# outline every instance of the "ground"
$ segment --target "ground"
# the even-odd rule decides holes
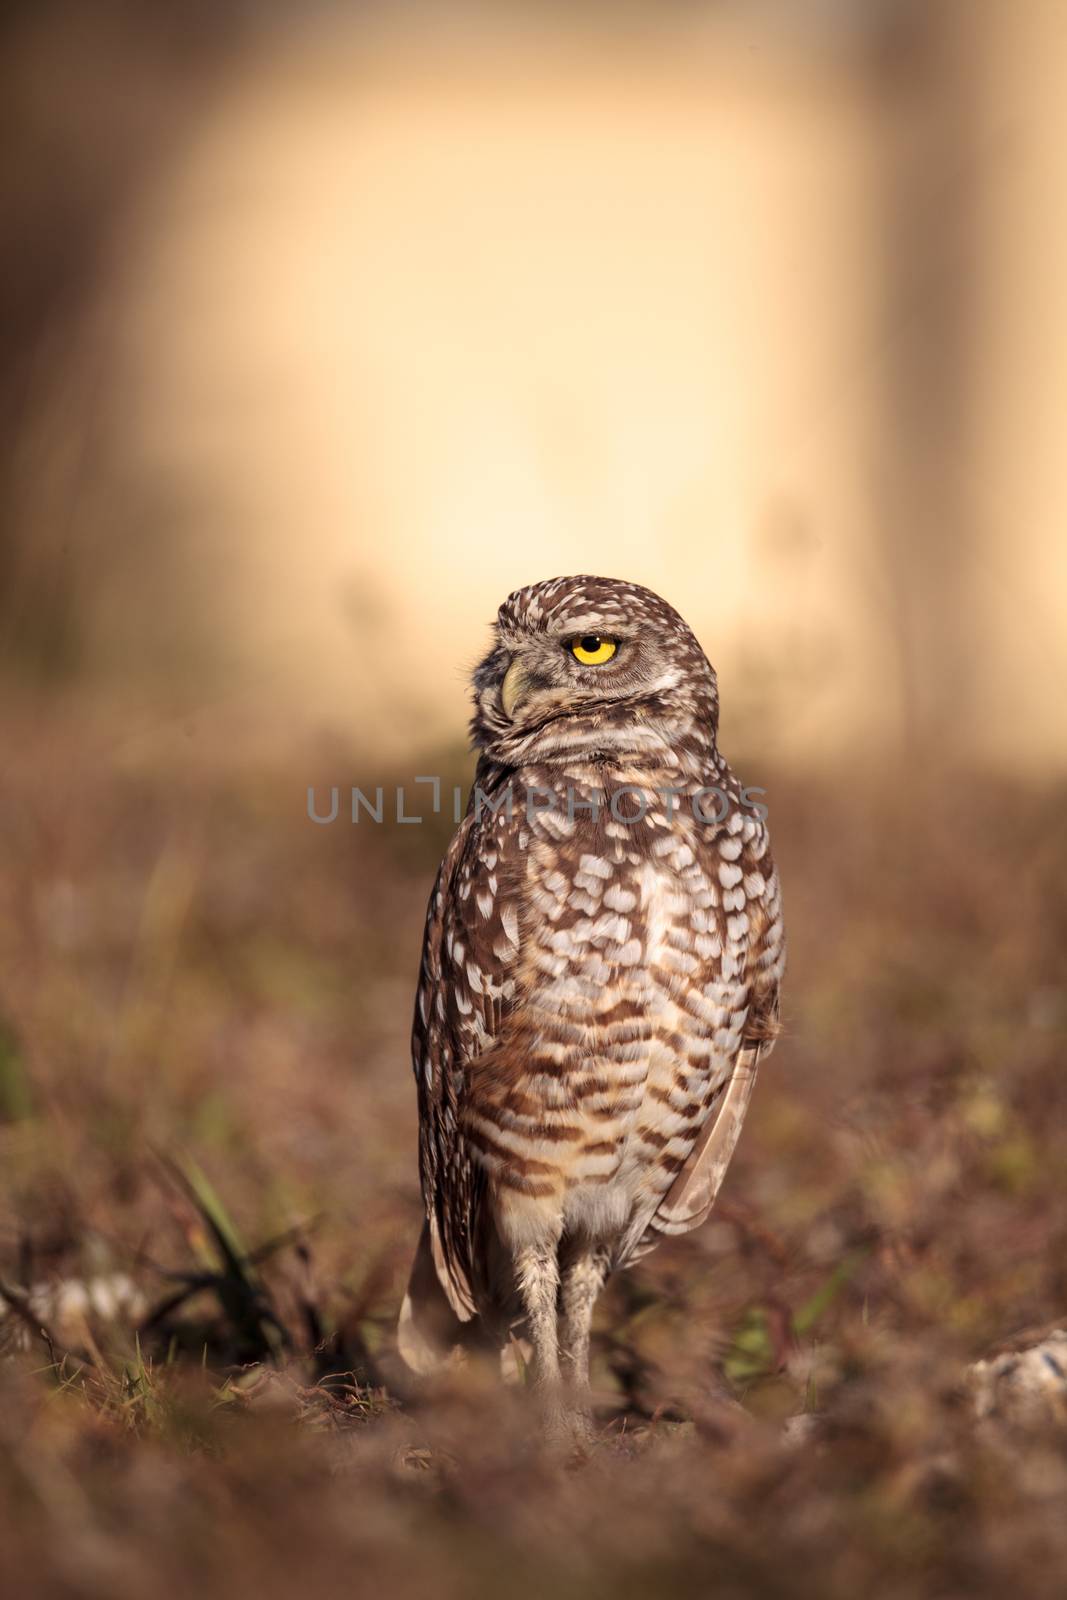
[[[289,756],[189,748],[160,756],[77,714],[6,708],[0,803],[0,1253],[0,1589],[21,1596],[424,1594],[452,1597],[690,1594],[817,1596],[1059,1595],[1067,1556],[1067,1434],[1051,1416],[1012,1430],[976,1420],[965,1368],[1004,1339],[1067,1314],[1066,835],[1063,789],[906,760],[811,778],[739,762],[744,779],[766,786],[792,941],[782,1040],[763,1073],[738,1155],[712,1222],[612,1283],[598,1314],[594,1365],[602,1436],[588,1459],[559,1467],[540,1450],[526,1393],[470,1368],[430,1395],[411,1392],[391,1360],[390,1335],[420,1217],[407,1034],[425,903],[450,822],[315,825],[306,817],[306,785],[389,782],[344,741],[293,741]],[[460,782],[470,774],[463,757],[446,751],[437,764]]]

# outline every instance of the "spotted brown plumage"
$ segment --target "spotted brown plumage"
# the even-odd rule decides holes
[[[401,1319],[400,1347],[410,1364],[422,1370],[474,1331],[501,1342],[519,1330],[532,1345],[535,1378],[555,1428],[585,1414],[591,1312],[603,1280],[666,1235],[696,1227],[712,1206],[740,1129],[758,1060],[774,1040],[784,947],[779,891],[763,810],[738,783],[716,747],[718,703],[715,675],[691,630],[666,602],[640,586],[603,578],[571,576],[520,589],[500,607],[492,650],[475,672],[473,736],[480,755],[471,803],[441,866],[430,902],[416,1004],[413,1055],[419,1095],[421,1177],[428,1218]]]

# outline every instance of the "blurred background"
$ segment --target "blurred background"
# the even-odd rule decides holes
[[[733,1595],[1055,1595],[1067,1557],[1063,1433],[1026,1460],[975,1438],[959,1386],[968,1361],[1067,1310],[1067,913],[1066,548],[1067,234],[1062,219],[1067,8],[1052,0],[663,0],[658,4],[321,3],[8,3],[0,24],[0,1445],[0,1588],[67,1597],[353,1591],[479,1596],[577,1596],[709,1592]],[[307,785],[386,787],[429,773],[466,785],[467,679],[501,599],[525,582],[583,570],[647,583],[683,611],[720,673],[723,750],[768,797],[792,943],[784,1022],[714,1220],[612,1284],[597,1324],[595,1372],[606,1444],[580,1495],[530,1467],[530,1423],[493,1389],[414,1407],[390,1361],[391,1330],[420,1215],[407,1037],[426,898],[452,824],[447,812],[416,828],[308,821]],[[783,1444],[782,1420],[815,1415],[830,1431],[816,1455]]]
[[[5,240],[0,543],[4,682],[114,702],[132,737],[166,715],[191,718],[198,732],[288,713],[404,755],[462,723],[465,671],[501,598],[517,585],[561,572],[604,571],[658,588],[685,610],[722,674],[729,730],[794,763],[915,739],[998,765],[1062,766],[1067,750],[1058,692],[1067,662],[1062,511],[1067,475],[1058,436],[1067,374],[1067,276],[1059,215],[1066,119],[1058,72],[1067,24],[1057,0],[742,0],[652,6],[214,5],[10,6],[5,21],[6,133],[0,193]]]

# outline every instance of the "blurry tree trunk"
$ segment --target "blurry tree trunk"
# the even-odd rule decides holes
[[[898,643],[903,730],[908,747],[946,756],[966,741],[978,715],[973,588],[976,545],[964,483],[975,353],[975,204],[992,153],[982,150],[974,59],[987,14],[983,0],[900,0],[892,8],[874,67],[884,145],[880,153],[884,205],[885,319],[888,330],[875,467],[876,522],[882,546],[892,626]]]
[[[171,143],[189,125],[235,41],[238,6],[197,0],[178,8],[143,7],[130,0],[103,0],[89,8],[67,0],[46,0],[41,4],[10,4],[0,16],[0,86],[5,112],[5,137],[0,148],[0,317],[0,655],[21,669],[52,676],[71,670],[79,657],[80,575],[92,567],[93,551],[85,548],[84,492],[106,424],[106,360],[97,337],[99,294],[108,274],[117,233],[132,201],[156,175]]]

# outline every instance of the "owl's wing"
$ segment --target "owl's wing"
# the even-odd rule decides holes
[[[784,970],[785,949],[779,879],[769,855],[765,850],[757,865],[750,860],[743,865],[758,870],[764,891],[746,903],[750,934],[746,948],[747,1014],[740,1048],[716,1115],[705,1123],[685,1163],[656,1210],[636,1253],[650,1247],[657,1235],[686,1233],[704,1222],[712,1210],[737,1144],[761,1059],[769,1053],[779,1030],[779,989]]]
[[[454,837],[442,863],[429,904],[411,1045],[418,1086],[420,1134],[420,1175],[428,1222],[420,1248],[426,1284],[436,1277],[454,1318],[463,1324],[475,1316],[484,1252],[480,1238],[482,1174],[470,1157],[460,1129],[460,1107],[468,1068],[491,1048],[513,1007],[515,963],[519,948],[516,899],[493,850],[491,833],[470,813]]]

